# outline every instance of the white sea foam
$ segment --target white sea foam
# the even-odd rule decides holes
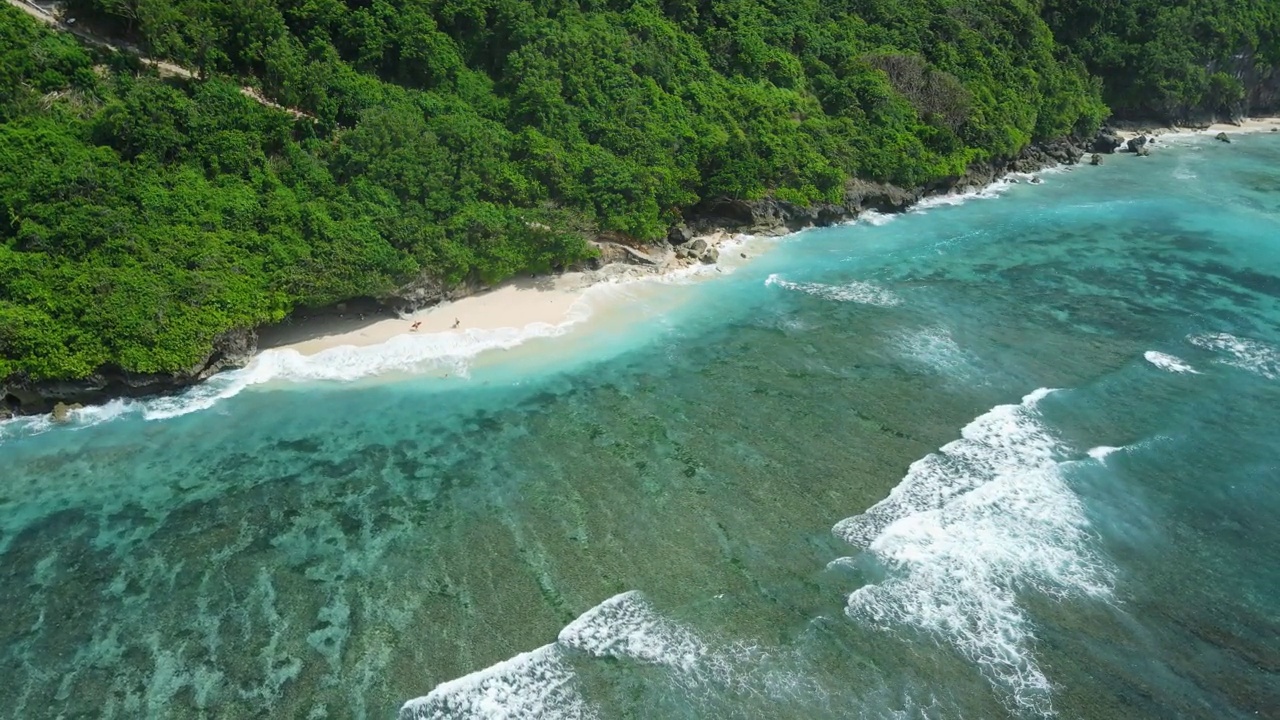
[[[1193,367],[1177,357],[1156,351],[1148,351],[1144,353],[1144,359],[1156,367],[1169,372],[1187,374],[1200,374]]]
[[[1123,450],[1124,448],[1120,447],[1106,446],[1097,446],[1087,451],[1087,454],[1092,458],[1100,462],[1104,462],[1106,457],[1116,452]]]
[[[971,375],[976,360],[959,345],[945,327],[933,326],[904,333],[899,336],[896,345],[900,352],[908,358],[919,362],[950,375],[967,377]]]
[[[936,195],[924,198],[911,207],[910,212],[916,213],[923,212],[940,207],[955,206],[963,204],[972,200],[993,199],[1001,196],[1013,186],[1012,178],[1002,178],[982,188],[958,193],[950,193],[943,195]]]
[[[1280,350],[1263,342],[1246,338],[1240,338],[1227,333],[1194,335],[1187,338],[1189,342],[1201,348],[1227,354],[1227,358],[1220,359],[1219,362],[1242,369],[1272,380],[1280,378]]]
[[[537,323],[525,327],[416,335],[406,334],[396,336],[384,343],[366,346],[342,346],[327,349],[312,355],[304,355],[292,349],[276,349],[263,351],[244,368],[219,374],[179,395],[147,401],[143,405],[143,416],[150,420],[169,418],[210,408],[219,401],[236,395],[249,387],[271,383],[328,382],[348,382],[379,375],[437,370],[465,376],[471,360],[484,351],[509,349],[535,338],[561,335],[568,330],[571,321],[560,325]]]
[[[975,663],[1018,713],[1051,713],[1050,685],[1032,653],[1033,626],[1017,597],[1028,589],[1053,597],[1109,594],[1110,570],[1089,550],[1088,523],[1080,502],[1064,481],[1060,469],[1067,453],[1040,420],[1037,404],[1051,391],[1043,388],[1025,397],[1020,404],[997,406],[962,429],[962,437],[912,465],[903,481],[882,501],[863,514],[837,523],[834,534],[861,548],[885,568],[885,579],[852,592],[846,605],[849,617],[883,627],[909,625],[944,639]]]
[[[871,283],[854,281],[841,285],[830,285],[819,283],[792,282],[784,279],[779,274],[772,274],[765,280],[765,285],[806,293],[817,297],[840,302],[847,302],[884,307],[900,305],[902,301],[898,296],[886,289]]]
[[[39,434],[59,426],[74,430],[88,428],[134,412],[139,405],[135,402],[121,399],[117,399],[100,406],[91,406],[79,408],[70,411],[65,422],[60,425],[54,422],[49,415],[26,416],[0,422],[0,441]]]
[[[668,666],[684,672],[691,672],[710,655],[707,647],[691,632],[679,624],[661,617],[637,591],[614,596],[577,618],[560,632],[557,641],[562,647],[579,651],[594,657],[615,657]]]
[[[553,643],[519,655],[490,667],[440,685],[425,696],[408,701],[401,707],[399,720],[519,720],[545,718],[553,720],[565,720],[596,717],[580,696],[562,648]]]
[[[683,626],[659,615],[639,592],[627,592],[608,599],[572,621],[559,634],[557,641],[490,667],[440,685],[425,696],[406,702],[400,713],[401,720],[434,720],[476,718],[550,718],[558,720],[596,716],[580,696],[570,660],[576,654],[590,658],[611,658],[667,667],[686,680],[723,664],[695,634]]]
[[[861,212],[854,221],[856,223],[868,224],[874,226],[882,226],[887,224],[898,218],[899,214],[884,213],[873,210]]]
[[[246,367],[218,374],[178,394],[144,400],[115,400],[101,406],[92,406],[71,411],[67,428],[87,427],[120,417],[139,414],[147,420],[161,420],[208,409],[250,387],[271,383],[348,382],[379,375],[436,371],[465,376],[472,360],[483,352],[510,349],[532,340],[563,335],[589,315],[585,306],[578,306],[561,324],[534,323],[522,328],[478,329],[458,333],[406,334],[396,336],[384,343],[366,346],[339,346],[306,356],[292,349],[274,349],[261,352]],[[17,419],[0,424],[0,440],[43,432],[55,426],[46,417]]]

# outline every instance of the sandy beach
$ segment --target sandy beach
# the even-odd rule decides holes
[[[340,347],[364,347],[383,344],[401,335],[463,334],[468,331],[514,329],[540,324],[555,326],[566,324],[587,311],[583,305],[588,289],[602,283],[614,283],[661,277],[680,272],[691,273],[700,268],[697,260],[676,258],[673,252],[655,257],[656,265],[613,264],[598,270],[513,279],[474,295],[428,307],[399,317],[370,318],[367,322],[352,317],[320,317],[304,321],[294,328],[279,330],[272,333],[283,338],[267,344],[264,349],[288,349],[307,356]],[[726,232],[700,236],[710,247],[721,248],[734,238]],[[715,266],[702,265],[708,270]]]
[[[1269,132],[1273,131],[1280,132],[1280,117],[1266,117],[1241,119],[1238,124],[1226,123],[1216,123],[1204,128],[1199,128],[1172,126],[1157,126],[1152,124],[1126,123],[1117,127],[1117,134],[1127,141],[1143,134],[1158,137],[1171,134],[1186,135],[1208,134],[1213,135],[1224,132],[1229,134]]]

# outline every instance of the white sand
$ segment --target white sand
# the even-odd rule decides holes
[[[291,349],[303,355],[312,355],[337,347],[362,347],[383,344],[396,337],[407,334],[460,334],[470,330],[520,329],[536,324],[561,325],[571,321],[585,309],[581,305],[589,288],[601,282],[661,276],[697,266],[697,260],[680,261],[670,255],[661,258],[658,267],[612,265],[600,271],[567,273],[536,278],[523,278],[503,283],[491,290],[457,300],[432,306],[396,319],[385,319],[351,330],[327,332],[325,328],[343,324],[319,318],[306,323],[316,327],[316,335],[308,339],[275,345],[273,349]],[[732,236],[719,232],[700,237],[712,246],[722,247]]]
[[[585,273],[575,272],[542,279],[525,278],[505,283],[492,290],[451,302],[439,304],[399,318],[378,321],[356,330],[323,335],[307,340],[279,346],[308,356],[338,346],[360,347],[381,344],[399,335],[414,332],[422,334],[523,327],[536,323],[558,325],[568,320],[572,309],[590,283]],[[412,329],[415,323],[421,323],[417,330]]]
[[[1117,131],[1118,135],[1127,140],[1137,137],[1147,131],[1148,135],[1158,137],[1171,134],[1186,135],[1195,135],[1206,134],[1215,136],[1221,132],[1232,134],[1270,132],[1274,129],[1280,134],[1280,118],[1275,117],[1242,119],[1238,124],[1220,123],[1213,124],[1206,128],[1186,128],[1175,126],[1153,126],[1139,127],[1135,125],[1138,129],[1121,129]]]

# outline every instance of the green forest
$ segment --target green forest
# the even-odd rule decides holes
[[[914,186],[959,174],[973,162],[1012,156],[1033,141],[1091,134],[1115,107],[1142,113],[1184,108],[1229,109],[1243,91],[1234,78],[1204,69],[1242,49],[1278,53],[1276,0],[1185,0],[1181,2],[1090,0],[644,0],[638,2],[529,0],[67,0],[66,17],[193,71],[195,79],[165,78],[133,56],[88,46],[5,5],[0,11],[0,379],[74,379],[106,366],[141,373],[181,371],[201,361],[223,331],[280,321],[295,309],[382,295],[415,277],[488,282],[571,265],[594,254],[588,238],[606,232],[640,241],[658,239],[702,198],[774,198],[800,204],[838,200],[851,177]],[[240,91],[243,85],[293,112],[263,105]]]

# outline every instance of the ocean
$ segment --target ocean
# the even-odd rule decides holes
[[[1047,172],[1041,184],[1005,182],[972,196],[929,199],[915,211],[772,239],[745,239],[720,271],[595,289],[568,325],[416,338],[308,357],[275,350],[180,397],[78,410],[65,427],[29,417],[0,425],[0,716],[18,718],[1199,718],[1280,718],[1280,137],[1241,134],[1229,146],[1204,137],[1162,138],[1152,157],[1108,156],[1105,165]]]

